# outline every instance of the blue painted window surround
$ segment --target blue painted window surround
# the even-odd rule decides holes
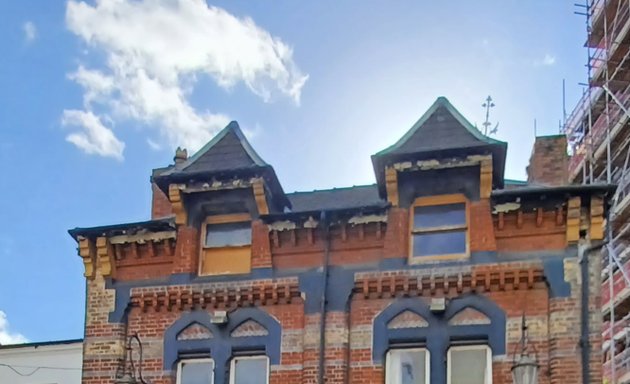
[[[383,364],[388,352],[402,346],[415,346],[425,348],[429,354],[429,375],[431,384],[448,384],[447,357],[457,350],[454,346],[475,344],[488,346],[491,355],[504,355],[506,350],[506,315],[494,302],[480,295],[472,294],[451,300],[443,313],[435,313],[431,312],[428,305],[420,298],[404,298],[396,300],[381,312],[374,320],[373,333],[373,363],[378,364]],[[490,321],[486,324],[473,324],[449,325],[449,320],[466,308],[471,308],[486,316]],[[397,316],[406,311],[414,313],[426,320],[426,326],[410,328],[388,328],[388,323]],[[478,358],[477,354],[470,358]]]
[[[256,308],[242,308],[228,314],[228,323],[219,325],[211,322],[210,314],[204,311],[195,311],[184,314],[167,329],[164,335],[164,370],[177,370],[179,362],[185,362],[189,359],[211,359],[214,364],[214,383],[226,383],[230,373],[230,365],[234,366],[245,356],[255,356],[266,357],[265,361],[266,365],[280,363],[281,326],[275,319],[265,312]],[[231,336],[234,330],[251,319],[267,330],[265,334],[255,334],[236,337]],[[208,330],[212,335],[204,338],[178,338],[179,334],[191,325],[200,326]],[[257,360],[248,364],[259,364],[261,360]],[[239,380],[231,384],[240,384]],[[198,384],[195,380],[190,384]],[[243,379],[247,379],[246,375]],[[181,384],[189,384],[185,382]]]

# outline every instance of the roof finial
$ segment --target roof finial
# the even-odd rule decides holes
[[[482,105],[482,107],[486,108],[486,117],[485,122],[481,124],[484,126],[484,135],[488,137],[488,134],[495,134],[498,130],[498,122],[489,132],[488,129],[491,124],[489,120],[490,107],[491,108],[495,106],[493,102],[493,100],[490,95],[485,99],[485,101]]]
[[[186,161],[188,157],[187,150],[180,147],[177,147],[174,158],[175,165],[178,165]]]

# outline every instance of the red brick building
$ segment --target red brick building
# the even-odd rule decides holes
[[[507,144],[481,135],[445,98],[439,98],[398,142],[372,157],[377,184],[311,192],[285,193],[273,169],[258,156],[234,121],[191,158],[179,150],[173,165],[152,171],[153,217],[150,221],[71,230],[85,266],[87,294],[83,373],[83,384],[108,384],[132,369],[137,382],[193,384],[202,383],[364,383],[501,384],[513,382],[510,371],[520,348],[522,318],[528,323],[527,346],[539,365],[539,383],[601,383],[600,246],[611,187],[604,185],[546,187],[503,180]],[[132,342],[130,357],[125,347],[134,334],[142,343]],[[545,173],[531,168],[530,178]]]

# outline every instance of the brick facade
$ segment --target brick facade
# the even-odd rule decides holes
[[[545,189],[501,190],[502,181],[492,180],[492,195],[479,167],[488,166],[487,157],[462,157],[461,163],[440,158],[431,163],[438,169],[465,167],[464,179],[441,181],[439,195],[445,192],[463,194],[470,213],[466,224],[468,252],[455,259],[421,259],[412,261],[413,205],[398,204],[397,189],[415,188],[412,193],[426,195],[425,170],[394,164],[398,173],[411,172],[419,186],[390,185],[382,201],[363,196],[360,205],[351,202],[340,205],[347,191],[330,191],[334,198],[318,201],[322,208],[298,210],[304,202],[288,194],[293,210],[276,208],[283,200],[273,196],[275,186],[266,178],[265,200],[255,199],[256,193],[238,195],[251,216],[251,271],[244,274],[199,276],[199,264],[205,236],[202,232],[203,215],[225,217],[210,210],[230,204],[212,204],[215,198],[233,200],[235,185],[248,192],[250,176],[224,184],[215,180],[199,187],[199,180],[154,183],[153,217],[172,212],[178,217],[108,227],[75,229],[70,232],[80,243],[80,255],[86,267],[87,293],[83,374],[83,384],[110,384],[130,363],[124,349],[129,336],[138,335],[142,344],[142,377],[155,384],[176,384],[178,361],[192,357],[207,357],[215,360],[215,382],[228,383],[230,359],[247,351],[269,357],[269,383],[385,383],[385,352],[402,342],[427,348],[431,352],[430,371],[431,383],[446,384],[446,352],[452,345],[478,343],[491,347],[493,384],[511,384],[511,368],[519,345],[523,315],[528,323],[529,343],[540,365],[539,384],[583,383],[581,326],[583,281],[577,253],[600,240],[598,230],[591,231],[590,224],[598,221],[587,208],[592,195],[606,196],[607,190]],[[588,301],[588,383],[601,383],[601,317],[597,316],[601,300],[599,278],[601,270],[599,250],[587,252],[589,284]],[[445,311],[430,309],[431,300],[445,298]],[[138,368],[140,359],[138,347],[132,344],[134,366]],[[181,189],[176,198],[169,200],[163,190]],[[213,322],[224,310],[228,317],[222,325]],[[579,196],[579,206],[567,203],[574,196]]]

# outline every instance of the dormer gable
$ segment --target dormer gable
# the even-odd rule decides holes
[[[481,184],[487,184],[481,194],[487,197],[492,189],[502,188],[507,143],[485,136],[474,126],[444,97],[439,97],[411,128],[396,143],[372,156],[372,160],[380,195],[397,206],[398,172],[403,170],[418,171],[430,171],[474,165],[481,167],[481,178],[486,178]]]
[[[152,181],[166,194],[173,205],[173,212],[179,217],[177,223],[185,223],[186,211],[183,206],[183,194],[196,196],[194,204],[202,202],[208,207],[214,199],[208,195],[222,192],[223,198],[218,203],[223,213],[242,213],[240,212],[230,212],[229,205],[244,207],[254,216],[276,212],[283,212],[285,208],[290,208],[290,203],[285,194],[272,166],[265,162],[256,152],[246,138],[236,121],[232,121],[209,142],[192,156],[188,158],[179,150],[174,164],[164,169],[154,170]],[[207,194],[208,198],[200,197]]]

